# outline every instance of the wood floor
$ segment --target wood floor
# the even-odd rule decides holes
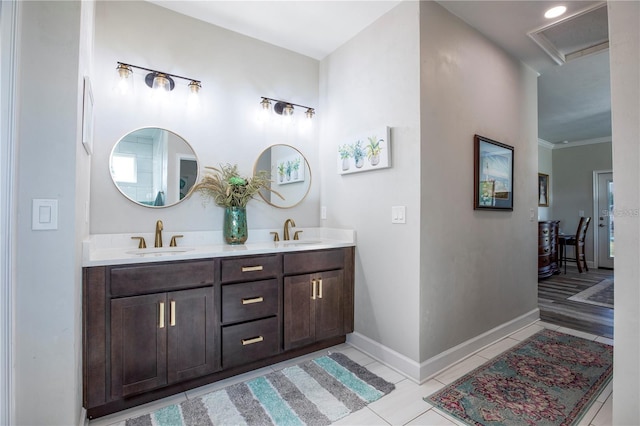
[[[598,283],[604,279],[613,278],[613,270],[597,269],[592,269],[588,272],[579,273],[576,267],[569,264],[565,275],[563,267],[561,274],[555,275],[543,280],[539,280],[538,287],[538,300],[541,320],[551,323],[607,337],[613,338],[613,309],[569,300],[568,298]]]

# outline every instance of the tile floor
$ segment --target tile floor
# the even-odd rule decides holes
[[[565,328],[539,321],[485,348],[448,368],[423,384],[419,385],[390,368],[373,359],[346,343],[329,349],[334,352],[341,352],[386,380],[395,383],[396,389],[388,395],[362,409],[338,421],[337,425],[464,425],[436,409],[421,398],[436,391],[535,333],[543,328],[547,328],[613,345],[611,339]],[[229,385],[254,378],[318,356],[327,350],[287,361],[237,376],[158,401],[90,421],[89,426],[106,426],[122,424],[125,419],[138,416],[160,408],[202,395]],[[586,415],[580,425],[591,426],[612,425],[612,384],[608,385]]]

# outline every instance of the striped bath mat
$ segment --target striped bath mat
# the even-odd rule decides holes
[[[179,404],[169,406],[146,415],[126,420],[123,424],[127,426],[232,425],[328,425],[362,408],[392,391],[396,387],[340,353],[333,353],[254,379],[227,387]]]

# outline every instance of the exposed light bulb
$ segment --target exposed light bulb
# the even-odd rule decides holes
[[[189,92],[187,102],[188,106],[192,111],[200,106],[200,98],[199,93],[202,87],[200,82],[193,80],[188,84]]]
[[[158,74],[154,76],[153,82],[152,89],[157,92],[168,92],[171,90],[170,85],[169,79],[164,75],[162,74]]]
[[[119,63],[116,69],[117,71],[117,80],[115,88],[118,93],[122,95],[126,95],[132,91],[133,87],[133,73],[132,68],[128,65]]]
[[[294,107],[290,104],[285,104],[287,105],[283,108],[282,113],[283,121],[285,125],[289,125],[293,120]]]

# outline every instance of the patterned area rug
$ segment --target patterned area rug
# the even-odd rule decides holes
[[[446,413],[471,425],[576,425],[601,392],[611,379],[613,370],[613,347],[608,345],[549,330],[543,330],[441,390],[423,399]]]
[[[610,308],[614,308],[613,301],[614,303],[614,283],[613,279],[605,279],[599,283],[590,287],[587,289],[568,298],[568,300],[576,301],[584,303],[606,307]]]
[[[333,353],[264,376],[231,386],[179,404],[169,406],[146,415],[126,420],[119,424],[128,426],[231,425],[328,425],[380,398],[395,389],[395,385],[384,380],[340,353]]]

